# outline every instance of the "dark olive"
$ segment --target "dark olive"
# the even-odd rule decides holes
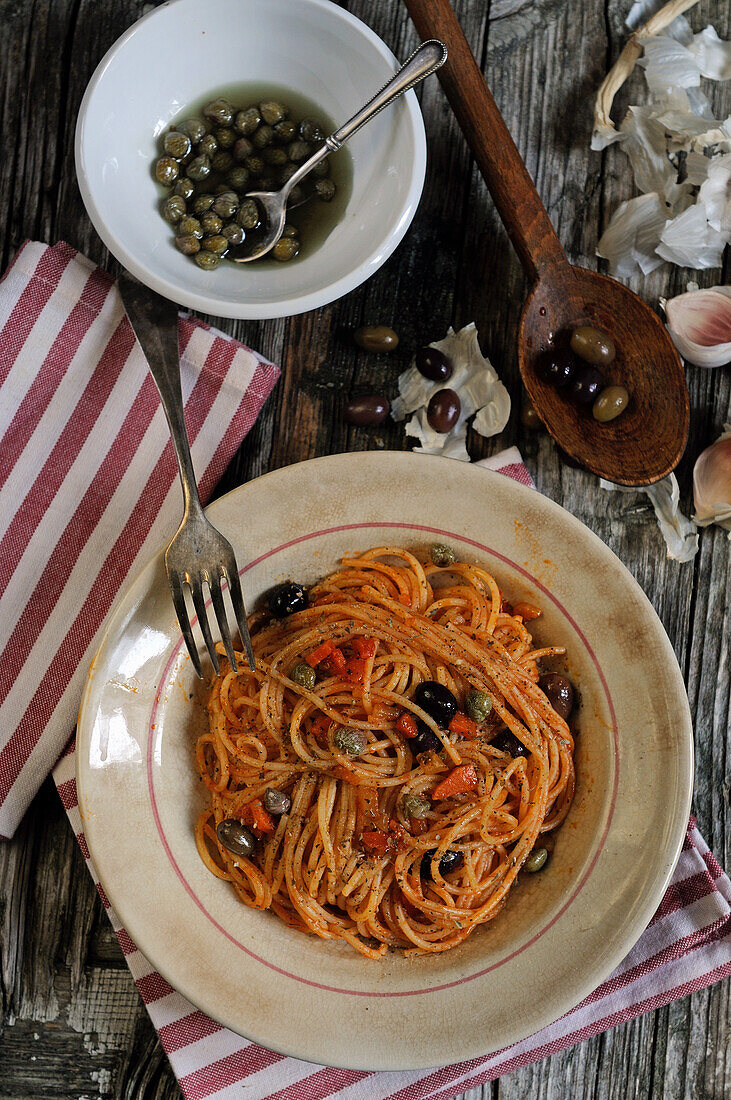
[[[443,876],[460,868],[464,862],[464,858],[462,852],[451,850],[447,850],[441,857],[438,865],[439,873]],[[422,858],[420,867],[421,877],[427,880],[432,880],[432,860],[437,850],[430,850]]]
[[[289,796],[275,788],[267,788],[264,793],[263,799],[263,803],[265,810],[274,816],[280,816],[283,814],[288,813],[291,807],[291,799]]]
[[[164,150],[166,154],[177,159],[181,159],[189,154],[191,150],[191,141],[187,134],[177,131],[171,131],[164,136],[163,143]]]
[[[216,831],[219,842],[229,851],[238,856],[249,857],[254,853],[256,842],[254,835],[248,828],[235,818],[228,818],[218,823]]]
[[[289,119],[285,119],[273,125],[276,139],[286,144],[294,140],[297,134],[297,128],[295,123]]]
[[[261,117],[256,106],[237,112],[235,119],[235,127],[238,132],[244,135],[248,135],[254,132],[261,122]]]
[[[328,176],[330,168],[329,158],[326,156],[311,169],[313,177],[320,178]]]
[[[446,388],[438,391],[432,395],[427,407],[427,421],[434,431],[441,433],[448,433],[458,422],[461,411],[461,401],[458,394],[452,389]]]
[[[553,709],[567,722],[573,709],[575,698],[574,688],[570,680],[556,673],[548,673],[541,676],[539,680],[539,686],[546,696]]]
[[[300,140],[292,142],[288,147],[287,153],[290,160],[295,163],[303,161],[309,156],[311,151],[309,145],[305,142]]]
[[[514,758],[521,756],[530,756],[529,751],[515,735],[507,729],[504,729],[493,738],[491,742],[492,746],[502,752],[507,753]]]
[[[414,755],[418,755],[425,752],[431,751],[440,752],[443,748],[442,742],[430,728],[421,720],[417,718],[417,733],[415,737],[409,740],[409,746]]]
[[[249,174],[247,169],[242,165],[236,165],[230,169],[226,177],[228,183],[234,191],[239,192],[245,191],[249,180]]]
[[[186,214],[186,204],[184,199],[178,195],[172,195],[164,201],[162,208],[163,217],[171,224],[176,224]]]
[[[364,325],[355,330],[354,335],[355,343],[364,350],[378,352],[391,352],[398,346],[399,340],[398,336],[394,330],[384,325]]]
[[[268,607],[271,614],[275,617],[280,619],[307,608],[309,601],[307,590],[301,585],[294,582],[285,582],[272,589],[268,597]]]
[[[245,158],[244,165],[251,174],[255,176],[260,176],[264,170],[264,164],[262,159],[257,155],[252,155]]]
[[[272,147],[263,149],[262,158],[266,164],[276,167],[282,167],[287,164],[288,160],[286,152],[282,148],[276,147]]]
[[[422,709],[440,726],[446,729],[458,710],[458,703],[452,692],[438,681],[423,681],[416,688],[413,698],[415,703]]]
[[[245,239],[245,232],[243,228],[233,223],[225,224],[221,231],[223,236],[228,240],[230,244],[236,246],[242,244]]]
[[[583,325],[575,328],[572,332],[570,343],[573,351],[584,361],[594,365],[608,365],[614,361],[616,354],[615,345],[607,333],[593,326]]]
[[[417,369],[422,376],[432,381],[448,381],[453,372],[452,364],[442,351],[436,348],[427,346],[417,349],[415,356],[415,364]]]
[[[345,407],[345,420],[350,424],[357,426],[380,425],[386,418],[390,410],[390,403],[385,397],[379,394],[365,394],[352,399]]]
[[[530,401],[525,397],[521,409],[521,424],[530,430],[537,430],[543,427],[543,423],[538,413]]]
[[[172,156],[163,156],[158,159],[155,166],[155,174],[157,181],[166,186],[172,187],[178,178],[180,170],[178,162]]]
[[[574,355],[567,349],[548,349],[539,359],[536,366],[537,373],[542,379],[558,388],[562,388],[568,385],[577,372],[579,365]]]
[[[219,98],[206,105],[203,109],[204,116],[219,126],[226,127],[231,125],[234,115],[234,109],[228,101],[222,98]]]
[[[274,136],[274,132],[271,126],[263,123],[252,136],[252,141],[255,147],[259,149],[263,149],[272,143]]]
[[[601,372],[595,366],[588,365],[578,368],[568,388],[569,397],[580,404],[592,404],[606,384]]]
[[[215,131],[215,137],[221,149],[228,150],[233,147],[237,139],[236,132],[230,128],[220,128]]]
[[[211,194],[197,195],[193,202],[192,207],[195,214],[200,215],[208,211],[210,211],[215,201],[215,196]]]
[[[197,182],[201,182],[209,177],[211,170],[211,163],[208,155],[199,155],[188,163],[185,170],[188,177]]]
[[[260,223],[259,207],[254,199],[245,199],[236,215],[236,224],[248,231],[257,228]]]
[[[228,151],[219,151],[212,156],[211,160],[211,164],[213,171],[223,174],[227,173],[233,166],[233,157]]]
[[[288,111],[287,107],[283,104],[277,101],[271,100],[266,100],[259,103],[259,111],[265,123],[272,126],[283,121],[287,117]]]
[[[238,197],[233,191],[227,190],[217,196],[211,208],[218,216],[225,220],[229,219],[235,215],[239,207]]]
[[[181,197],[186,201],[191,199],[195,192],[195,186],[192,180],[185,178],[178,179],[173,188],[173,194]]]

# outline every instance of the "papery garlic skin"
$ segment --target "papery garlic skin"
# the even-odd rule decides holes
[[[694,500],[695,512],[693,521],[700,526],[716,524],[731,532],[731,424],[725,424],[723,434],[711,445],[703,451],[696,461],[693,473]]]
[[[731,287],[719,286],[705,290],[689,291],[661,303],[666,313],[668,331],[679,353],[690,363],[707,368],[715,368],[731,362]]]

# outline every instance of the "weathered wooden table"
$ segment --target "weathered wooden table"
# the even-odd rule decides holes
[[[381,271],[357,291],[327,309],[286,320],[238,324],[223,321],[221,326],[282,365],[284,373],[263,413],[220,486],[222,492],[267,470],[329,452],[407,446],[400,426],[353,430],[340,416],[347,395],[361,387],[392,392],[412,348],[442,336],[448,327],[476,320],[482,343],[515,398],[510,423],[496,440],[470,439],[473,458],[517,442],[540,489],[589,525],[626,563],[653,602],[676,649],[695,716],[697,753],[695,807],[701,830],[725,866],[731,865],[729,722],[730,542],[720,528],[703,532],[699,556],[688,566],[671,562],[645,496],[603,493],[594,476],[563,465],[550,438],[523,429],[513,341],[525,282],[436,80],[430,80],[420,91],[429,142],[428,176],[422,203],[406,239]],[[113,936],[51,781],[46,781],[12,843],[0,843],[0,1098],[174,1097],[180,1092]],[[616,204],[633,193],[627,160],[615,147],[602,154],[589,152],[592,94],[626,38],[624,20],[631,0],[457,0],[458,14],[572,261],[593,265],[597,238]],[[0,0],[1,131],[0,221],[2,269],[26,237],[52,242],[63,238],[103,265],[110,260],[86,217],[74,175],[73,140],[76,113],[85,86],[97,62],[119,34],[153,5],[127,0]],[[704,991],[485,1087],[484,1097],[718,1098],[731,1096],[728,982]],[[690,442],[678,472],[684,509],[690,510],[692,461],[731,417],[731,373],[688,368],[692,414]],[[398,0],[349,0],[346,6],[372,26],[401,58],[415,47],[416,37]],[[390,359],[360,352],[341,334],[355,325],[378,320],[396,327],[402,345]],[[719,270],[690,274],[666,265],[635,287],[648,301],[684,290],[689,276],[706,286],[728,281]],[[712,21],[722,38],[729,37],[729,7],[706,0],[691,15],[696,30]],[[731,114],[729,87],[713,89],[716,118]]]

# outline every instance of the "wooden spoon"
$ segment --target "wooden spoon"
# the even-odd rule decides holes
[[[404,0],[421,38],[439,37],[448,47],[448,59],[438,75],[532,287],[519,318],[518,363],[528,395],[549,432],[564,450],[581,465],[611,481],[626,485],[644,485],[660,480],[673,470],[683,454],[689,429],[689,398],[681,360],[661,320],[638,296],[613,279],[570,264],[448,0]],[[593,419],[591,406],[579,406],[536,374],[536,361],[547,348],[567,342],[570,328],[585,323],[609,332],[618,351],[614,363],[602,369],[608,383],[623,384],[630,394],[629,406],[616,420],[602,424]]]

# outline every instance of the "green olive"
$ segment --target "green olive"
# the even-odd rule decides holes
[[[210,158],[212,158],[219,149],[218,143],[215,137],[212,133],[206,133],[199,143],[198,143],[196,148],[199,155],[204,155]]]
[[[321,201],[330,202],[335,195],[336,187],[332,180],[328,178],[324,178],[316,180],[315,189],[315,193]]]
[[[362,754],[367,745],[367,738],[365,732],[359,730],[346,727],[339,727],[335,732],[333,739],[335,747],[341,752],[350,756],[358,756]]]
[[[274,136],[274,132],[272,127],[266,124],[262,124],[252,136],[252,141],[256,148],[263,149],[272,143]]]
[[[202,243],[202,249],[208,252],[211,252],[222,257],[228,251],[229,245],[228,239],[221,234],[215,234],[203,238]]]
[[[529,400],[525,398],[521,407],[521,424],[530,430],[538,430],[543,428],[543,423],[535,408]]]
[[[197,182],[207,179],[211,172],[211,163],[208,155],[199,155],[189,162],[186,167],[186,173],[189,178]]]
[[[445,567],[453,564],[456,560],[456,555],[454,549],[446,543],[433,543],[430,548],[430,557],[433,564],[441,567]]]
[[[282,231],[282,237],[287,238],[298,238],[298,229],[293,225],[286,223]]]
[[[207,210],[200,216],[200,222],[204,235],[209,236],[220,233],[223,223],[220,217],[212,210]]]
[[[589,325],[582,325],[573,329],[570,342],[571,349],[583,360],[594,365],[609,365],[614,361],[616,354],[615,346],[610,336],[604,331]]]
[[[272,257],[279,262],[288,262],[295,258],[299,252],[299,242],[295,239],[288,237],[282,237],[273,247],[271,253]]]
[[[306,662],[298,662],[291,670],[289,674],[289,678],[296,683],[310,690],[315,687],[316,679],[316,674],[314,669],[309,666]]]
[[[223,219],[227,220],[235,215],[239,207],[238,197],[233,191],[227,190],[217,196],[212,206],[212,210]]]
[[[177,195],[173,195],[164,200],[162,207],[163,218],[171,224],[176,224],[186,214],[186,204],[183,198]]]
[[[181,159],[189,154],[191,150],[191,142],[189,137],[185,134],[179,131],[171,131],[164,136],[163,142],[164,152],[168,155],[177,159]]]
[[[200,119],[192,118],[187,120],[178,127],[178,130],[187,136],[194,145],[200,142],[206,132],[206,126]]]
[[[173,194],[181,197],[186,201],[192,198],[195,192],[195,187],[193,181],[184,177],[179,179],[178,179],[173,188]]]
[[[221,256],[211,251],[205,250],[201,250],[194,255],[194,260],[199,267],[204,270],[213,270],[219,266],[221,260]]]
[[[365,350],[377,352],[391,352],[398,346],[399,338],[393,329],[383,325],[364,325],[355,330],[354,337],[356,344]]]
[[[232,149],[234,160],[238,162],[244,162],[246,158],[253,153],[253,145],[246,137],[240,137],[235,143]]]
[[[255,200],[251,199],[245,199],[236,215],[236,223],[246,230],[251,230],[255,229],[259,226],[260,222],[259,208]]]
[[[197,214],[202,214],[210,210],[215,200],[215,196],[211,194],[197,195],[193,202],[193,211]]]
[[[157,180],[165,186],[172,187],[178,178],[180,170],[178,163],[172,156],[163,156],[157,160],[155,167],[155,175]]]
[[[547,862],[549,857],[549,853],[546,847],[534,848],[524,863],[522,869],[531,873],[535,873],[543,869]]]
[[[235,246],[242,244],[245,239],[245,230],[232,222],[223,226],[221,231],[223,236],[229,241],[230,245]]]
[[[594,402],[592,412],[596,421],[603,423],[609,422],[620,416],[627,406],[629,399],[628,391],[623,386],[613,385],[602,390]]]
[[[180,236],[188,236],[192,235],[198,239],[202,238],[203,234],[201,223],[197,218],[190,216],[185,216],[178,222],[177,231]]]
[[[484,691],[470,687],[466,695],[465,702],[465,710],[467,714],[473,721],[480,722],[484,721],[488,716],[492,709],[492,702],[489,695]]]
[[[272,126],[283,121],[287,117],[288,111],[284,105],[276,101],[270,100],[259,103],[259,110],[262,118],[266,124]]]
[[[209,119],[217,125],[223,127],[227,127],[231,125],[234,115],[234,109],[230,103],[223,98],[218,98],[205,106],[203,110],[204,116]]]
[[[175,244],[179,251],[187,255],[191,255],[199,252],[201,246],[200,241],[195,235],[190,234],[175,237]]]
[[[300,134],[304,141],[311,143],[322,143],[325,139],[325,134],[316,120],[312,118],[304,118],[300,124],[299,128]]]
[[[262,120],[260,114],[256,106],[237,112],[234,125],[237,131],[244,135],[252,134],[257,128]]]

